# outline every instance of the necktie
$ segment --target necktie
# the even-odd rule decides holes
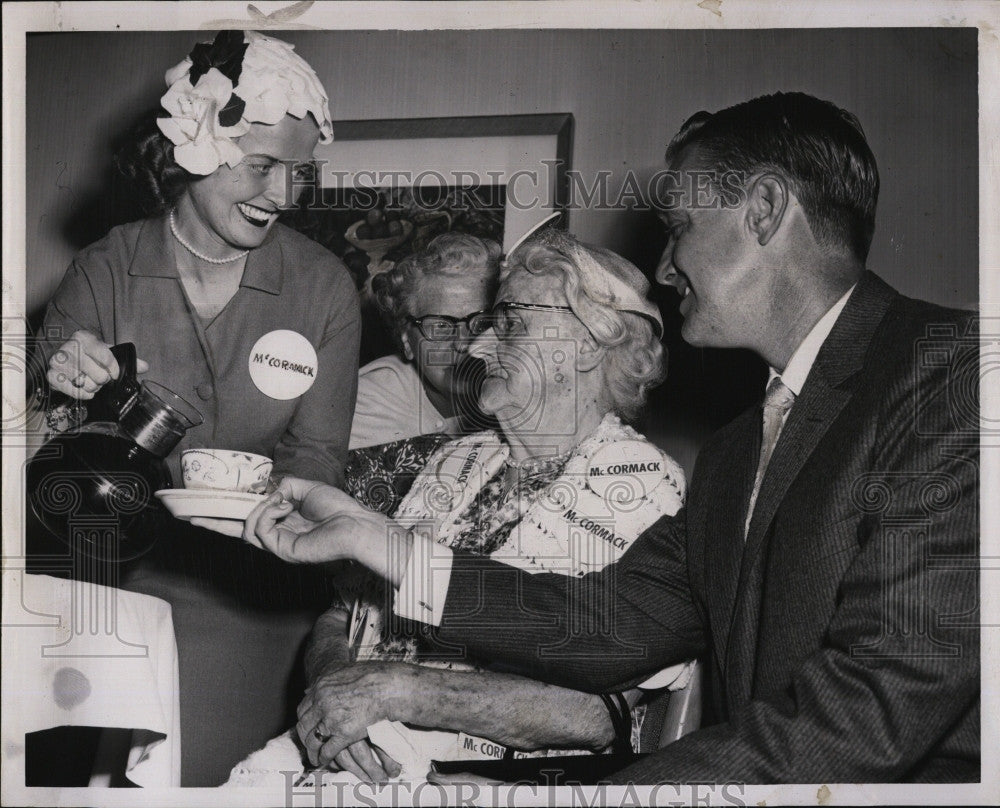
[[[762,481],[782,427],[784,418],[794,402],[795,395],[782,381],[780,377],[775,377],[767,387],[763,408],[763,426],[760,456],[752,493],[747,512],[744,532],[746,536]]]

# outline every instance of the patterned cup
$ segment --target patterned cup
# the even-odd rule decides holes
[[[267,485],[273,464],[272,460],[262,455],[221,449],[190,449],[182,452],[181,459],[184,487],[190,489],[209,489],[256,493],[263,493]]]

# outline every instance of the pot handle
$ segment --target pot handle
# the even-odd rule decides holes
[[[137,378],[137,353],[134,343],[126,342],[111,347],[111,351],[118,363],[120,371],[118,379],[109,383],[101,392],[105,394],[104,399],[106,404],[116,418],[120,418],[137,398],[140,388]]]

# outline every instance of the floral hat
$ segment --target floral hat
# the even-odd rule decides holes
[[[223,163],[233,167],[240,163],[244,155],[233,139],[246,133],[252,123],[276,124],[287,114],[299,119],[310,113],[320,128],[320,142],[328,143],[334,140],[327,96],[315,72],[294,50],[292,45],[253,31],[221,31],[212,43],[198,43],[187,58],[166,72],[165,80],[169,88],[160,103],[170,116],[157,119],[159,129],[174,145],[174,160],[192,174],[209,175]]]

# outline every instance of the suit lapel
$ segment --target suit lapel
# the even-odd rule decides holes
[[[866,271],[823,345],[783,428],[763,480],[749,528],[739,569],[735,600],[725,658],[728,700],[731,708],[745,704],[752,695],[755,654],[764,569],[764,549],[772,538],[771,525],[790,487],[829,428],[850,400],[854,387],[852,381],[863,366],[871,338],[895,292],[874,275]]]
[[[706,535],[714,538],[705,545],[705,565],[712,575],[707,582],[713,593],[709,605],[711,625],[729,628],[732,622],[744,546],[742,529],[760,452],[760,433],[761,409],[758,405],[745,412],[734,425],[735,430],[734,439],[725,449],[727,460],[726,481],[720,480],[719,484],[729,489],[726,495],[717,497],[715,506],[709,512],[706,527]],[[718,660],[727,659],[728,629],[711,632]]]

